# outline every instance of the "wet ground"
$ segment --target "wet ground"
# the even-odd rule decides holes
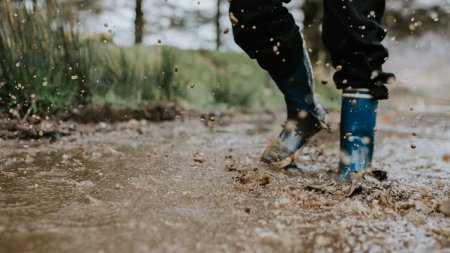
[[[125,123],[85,125],[75,125],[77,131],[54,142],[42,141],[0,141],[0,252],[394,252],[448,252],[450,248],[450,218],[439,212],[439,204],[450,195],[450,111],[448,106],[439,106],[431,113],[422,113],[419,108],[403,108],[397,106],[384,110],[379,119],[375,160],[377,168],[387,170],[389,179],[383,183],[370,179],[371,187],[349,197],[350,184],[338,180],[335,175],[338,158],[337,113],[331,113],[333,133],[321,132],[310,144],[297,160],[298,170],[282,171],[271,169],[257,161],[269,137],[279,131],[282,118],[268,113],[256,113],[206,117],[206,123],[197,118],[158,123],[131,120]]]

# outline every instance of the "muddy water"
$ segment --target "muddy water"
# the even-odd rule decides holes
[[[277,134],[281,120],[265,114],[238,114],[231,118],[215,120],[207,127],[197,119],[157,124],[149,124],[134,122],[112,125],[79,126],[82,132],[51,143],[21,142],[0,142],[0,252],[393,252],[443,252],[450,249],[450,219],[437,211],[438,204],[450,195],[450,166],[444,155],[450,153],[450,124],[448,111],[424,115],[411,111],[380,115],[377,136],[376,166],[388,171],[389,181],[350,197],[344,196],[351,185],[336,180],[337,148],[337,114],[332,114],[334,133],[320,133],[297,160],[297,170],[283,171],[272,170],[257,161],[266,144],[266,136]]]

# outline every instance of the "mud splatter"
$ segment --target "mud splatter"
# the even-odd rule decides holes
[[[276,118],[264,113],[235,113],[226,124],[215,124],[213,128],[206,125],[199,117],[155,124],[132,121],[104,125],[100,123],[90,126],[91,132],[82,129],[51,143],[9,140],[0,143],[0,252],[129,252],[394,252],[400,249],[411,250],[436,251],[450,247],[449,231],[450,221],[445,212],[450,190],[448,164],[442,158],[442,153],[448,153],[448,119],[439,115],[422,116],[423,125],[415,125],[414,130],[419,135],[411,137],[411,119],[416,119],[417,114],[408,111],[392,122],[378,124],[375,160],[377,166],[387,172],[387,179],[383,180],[383,172],[374,172],[358,175],[352,183],[339,180],[337,176],[338,146],[337,120],[332,124],[333,134],[319,133],[296,159],[296,168],[275,171],[259,161],[260,155],[266,146],[266,135],[276,136],[280,129],[281,116]],[[262,125],[271,130],[266,134],[247,134]],[[413,151],[408,147],[413,137],[418,149]],[[338,119],[337,114],[331,114],[330,118]],[[76,128],[88,128],[84,124]]]

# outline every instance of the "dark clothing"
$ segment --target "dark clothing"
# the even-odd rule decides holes
[[[230,14],[238,19],[238,23],[233,25],[233,31],[235,42],[252,58],[257,60],[261,67],[267,70],[274,79],[282,79],[288,77],[294,70],[298,64],[302,62],[303,54],[303,40],[299,31],[299,27],[295,23],[293,18],[286,8],[282,6],[282,2],[275,0],[231,0],[230,7]],[[273,47],[277,47],[277,52]]]
[[[369,88],[376,99],[385,99],[389,95],[384,85],[393,74],[382,71],[382,64],[386,61],[388,54],[387,50],[381,43],[386,34],[386,30],[382,24],[381,19],[383,15],[385,6],[385,0],[324,0],[323,41],[331,56],[333,67],[342,66],[342,70],[335,73],[334,78],[337,88],[342,89],[350,86],[354,88]],[[303,63],[304,56],[303,41],[299,29],[292,16],[282,4],[282,0],[231,0],[230,9],[230,16],[234,16],[233,32],[236,43],[252,58],[257,60],[261,67],[267,70],[275,81],[290,77],[298,65]]]
[[[345,88],[349,85],[358,88],[371,88],[372,94],[381,99],[387,98],[387,89],[383,84],[387,83],[389,78],[394,77],[391,73],[382,72],[382,64],[388,59],[388,50],[380,43],[386,35],[387,31],[382,22],[385,6],[385,0],[324,0],[323,34],[322,35],[323,41],[330,54],[333,66],[342,65],[342,71],[335,73],[334,80],[338,88]]]

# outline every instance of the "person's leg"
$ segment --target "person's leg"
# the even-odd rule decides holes
[[[234,40],[252,59],[256,59],[261,67],[269,72],[272,78],[277,79],[287,78],[303,60],[303,40],[299,32],[299,28],[296,24],[292,16],[282,4],[282,0],[232,0],[230,3],[229,14],[233,30]]]
[[[314,98],[314,83],[311,65],[298,27],[295,23],[292,16],[282,4],[282,0],[232,0],[230,4],[230,19],[233,24],[233,32],[235,41],[251,58],[256,59],[263,69],[267,70],[285,97],[287,108],[287,117],[289,121],[280,135],[281,142],[267,148],[262,157],[263,161],[279,167],[283,167],[290,164],[293,154],[299,149],[316,133],[321,129],[320,121],[324,120],[326,114]]]
[[[386,34],[386,29],[381,22],[385,6],[385,0],[342,0],[338,1],[332,0],[324,0],[323,41],[331,56],[333,66],[337,69],[333,77],[338,89],[343,89],[343,93],[341,113],[341,143],[340,172],[341,178],[348,179],[352,171],[364,170],[371,167],[374,143],[374,130],[376,122],[376,112],[378,100],[388,98],[388,91],[385,85],[394,74],[383,72],[382,65],[387,59],[388,51],[381,43]]]

